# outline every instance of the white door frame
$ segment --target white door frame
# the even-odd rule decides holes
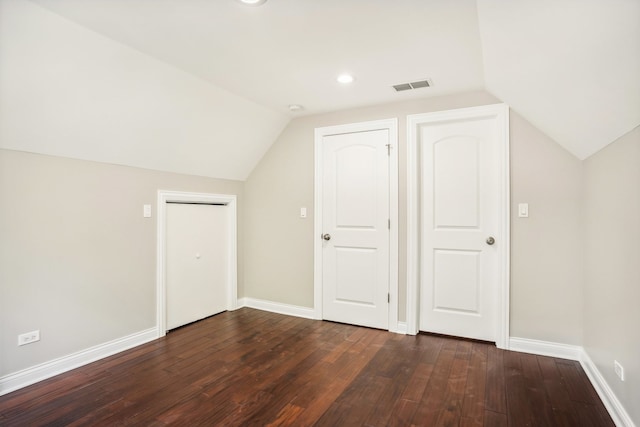
[[[499,281],[497,298],[495,302],[496,315],[496,347],[508,350],[509,341],[510,252],[510,192],[509,169],[509,108],[506,104],[490,105],[407,116],[407,199],[407,305],[406,309],[407,323],[407,333],[416,335],[419,329],[420,251],[420,226],[419,221],[420,199],[419,195],[420,185],[420,158],[418,150],[419,134],[419,125],[426,123],[443,122],[462,119],[497,118],[499,125],[500,163],[499,167],[500,181],[500,217],[501,231],[505,244],[498,246],[499,258]]]
[[[398,123],[397,118],[315,128],[315,174],[314,217],[314,317],[322,320],[322,241],[321,237],[323,221],[322,214],[322,202],[323,198],[322,173],[323,169],[322,142],[323,137],[339,134],[380,130],[388,130],[390,147],[389,180],[390,238],[389,243],[389,292],[390,296],[389,315],[389,331],[405,333],[399,330],[398,323]]]
[[[157,209],[157,260],[156,283],[156,325],[158,338],[166,335],[166,207],[168,202],[187,203],[224,204],[228,209],[228,251],[229,255],[228,262],[227,295],[227,310],[233,310],[237,308],[237,207],[235,195],[229,195],[158,190]]]

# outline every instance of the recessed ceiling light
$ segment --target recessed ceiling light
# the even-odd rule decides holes
[[[254,6],[258,6],[263,4],[267,1],[265,0],[238,0],[242,3],[246,5]]]
[[[352,75],[348,74],[342,74],[337,77],[337,80],[339,83],[346,84],[352,83],[354,81],[354,77]]]
[[[296,104],[292,104],[288,106],[289,110],[293,112],[298,112],[304,109],[302,105]]]

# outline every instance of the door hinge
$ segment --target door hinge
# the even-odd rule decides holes
[[[388,155],[389,156],[390,156],[391,144],[386,144]]]
[[[388,296],[387,300],[389,300],[386,302],[390,303],[390,293],[388,293],[387,296]]]
[[[390,231],[390,219],[388,219],[388,228]]]

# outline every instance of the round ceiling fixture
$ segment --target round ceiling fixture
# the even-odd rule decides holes
[[[302,105],[296,104],[292,104],[288,106],[288,107],[291,112],[298,112],[303,110],[304,109]]]
[[[353,82],[354,81],[354,77],[352,75],[348,74],[342,74],[337,77],[337,81],[342,84],[348,84]]]
[[[238,0],[242,3],[246,5],[254,6],[258,6],[263,4],[267,1],[265,0]]]

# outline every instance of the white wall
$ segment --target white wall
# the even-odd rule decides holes
[[[583,308],[583,296],[582,175],[582,162],[518,115],[512,112],[510,125],[511,177],[511,336],[567,344],[580,345],[582,341]],[[519,203],[529,203],[529,218],[518,218],[517,207]]]
[[[221,180],[84,161],[0,149],[0,377],[48,361],[153,327],[156,323],[156,201],[158,189],[238,195],[239,228],[238,271],[239,293],[241,297],[243,284],[242,239],[243,182]],[[40,329],[41,341],[24,346],[17,347],[17,335]],[[152,204],[153,218],[142,218],[143,204]]]
[[[638,305],[640,301],[640,128],[636,128],[585,161],[585,221],[586,251],[585,255],[584,344],[585,349],[636,425],[640,425],[640,312]],[[614,359],[622,364],[625,371],[625,382],[620,381],[614,372]]]

